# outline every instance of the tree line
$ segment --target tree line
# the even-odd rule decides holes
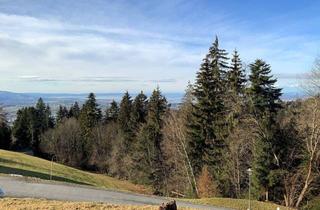
[[[252,195],[259,200],[269,200],[288,206],[299,207],[319,195],[320,173],[320,112],[319,83],[320,62],[311,73],[309,89],[312,94],[306,100],[281,101],[282,90],[276,86],[277,79],[272,76],[270,65],[261,59],[257,59],[245,68],[236,49],[230,57],[226,51],[219,46],[217,37],[202,62],[194,84],[189,83],[179,108],[172,109],[159,88],[155,89],[149,98],[141,91],[134,99],[126,92],[119,103],[112,101],[106,110],[102,110],[96,101],[94,93],[90,93],[86,101],[81,107],[76,103],[70,107],[60,106],[55,116],[51,114],[50,107],[40,98],[35,107],[27,107],[19,110],[12,128],[6,124],[5,117],[0,117],[0,147],[7,149],[32,149],[34,154],[48,159],[52,158],[61,163],[75,167],[107,174],[122,179],[130,180],[135,183],[151,185],[156,195],[170,195],[183,194],[190,197],[207,197],[218,196],[238,198],[246,198],[248,194],[248,167],[253,169]]]

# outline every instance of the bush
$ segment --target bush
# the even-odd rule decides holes
[[[206,198],[218,196],[217,185],[213,180],[213,179],[208,170],[208,167],[205,165],[202,169],[200,176],[198,178],[198,183],[197,181],[198,187],[199,197],[202,198]]]

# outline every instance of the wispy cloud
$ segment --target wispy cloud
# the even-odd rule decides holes
[[[153,83],[157,84],[162,83],[175,83],[177,79],[170,78],[172,79],[167,79],[149,80],[137,79],[126,77],[107,77],[103,76],[97,77],[89,77],[69,78],[51,78],[38,76],[30,75],[24,75],[22,76],[18,76],[18,77],[21,81],[30,82],[81,82],[88,83],[86,82],[103,83],[123,83],[127,82],[134,83]]]
[[[6,3],[12,6],[7,8],[0,7],[0,89],[26,92],[31,91],[57,92],[120,91],[127,90],[138,91],[142,89],[148,92],[159,84],[164,91],[183,91],[188,81],[193,81],[202,59],[215,35],[219,35],[221,46],[231,52],[236,47],[245,63],[249,63],[258,58],[264,59],[272,65],[273,73],[279,77],[281,87],[291,85],[310,68],[320,45],[320,41],[317,37],[296,32],[297,27],[302,29],[304,22],[288,21],[288,15],[273,15],[271,19],[265,19],[261,22],[246,13],[237,14],[237,10],[228,10],[230,4],[219,8],[220,3],[212,4],[208,1],[165,1],[155,6],[155,2],[138,2],[116,1],[106,4],[105,1],[95,0],[93,4],[80,0],[79,4],[74,3],[73,8],[65,0],[51,6],[58,10],[52,10],[46,1],[42,2],[36,7],[30,3]],[[260,15],[257,11],[254,15]],[[315,24],[312,28],[317,28]]]
[[[304,73],[283,73],[275,74],[274,76],[279,79],[295,80],[301,80],[310,79],[310,74],[306,72]]]
[[[190,52],[187,57],[184,52],[184,46],[168,41],[164,38],[159,42],[152,41],[159,38],[161,36],[152,33],[128,29],[111,28],[107,29],[96,26],[89,27],[66,24],[55,21],[43,20],[31,17],[14,15],[0,14],[0,47],[0,56],[5,57],[4,61],[0,65],[0,71],[11,70],[6,75],[9,80],[16,77],[17,74],[24,75],[17,78],[26,82],[60,82],[69,83],[80,82],[103,83],[118,83],[119,86],[109,88],[121,88],[123,83],[136,83],[135,92],[140,88],[153,88],[159,83],[171,84],[172,89],[176,88],[174,84],[177,79],[168,79],[161,74],[173,71],[179,72],[184,69],[186,64],[191,64],[190,70],[196,66],[201,56],[198,52]]]

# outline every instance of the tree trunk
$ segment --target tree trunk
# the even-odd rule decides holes
[[[309,163],[308,167],[308,171],[305,181],[304,186],[300,194],[299,195],[298,199],[296,203],[295,207],[299,207],[299,206],[302,201],[304,197],[306,192],[307,192],[310,182],[311,184],[312,178],[311,180],[312,166],[312,160],[310,160]]]
[[[269,199],[269,194],[268,190],[266,190],[265,195],[266,200],[264,201],[268,201]]]

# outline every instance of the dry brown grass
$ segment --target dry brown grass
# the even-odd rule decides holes
[[[198,204],[203,204],[217,206],[235,209],[236,210],[247,210],[248,208],[248,200],[244,199],[240,199],[222,198],[203,198],[201,199],[183,199],[186,201],[192,202]],[[282,210],[295,210],[295,209],[282,206],[272,203],[266,202],[262,202],[253,200],[252,202],[251,200],[251,208],[255,210],[276,210],[278,206]]]
[[[0,209],[3,210],[86,210],[90,209],[97,210],[157,210],[160,208],[156,206],[140,206],[118,205],[114,205],[101,203],[87,202],[80,202],[58,201],[48,200],[42,199],[20,198],[5,198],[0,200]],[[185,208],[179,208],[179,210],[192,210]]]

